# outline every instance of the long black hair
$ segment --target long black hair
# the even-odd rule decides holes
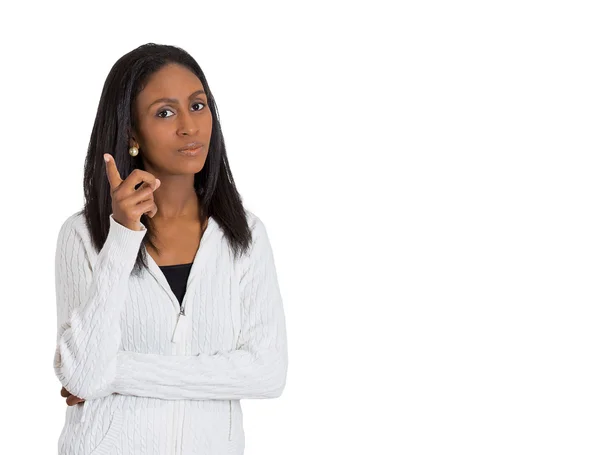
[[[113,66],[106,79],[99,102],[86,157],[83,180],[85,203],[79,214],[83,213],[94,246],[99,253],[107,237],[110,226],[109,216],[112,212],[112,203],[103,154],[108,152],[113,156],[120,175],[124,180],[135,168],[144,169],[140,156],[132,157],[129,153],[129,135],[135,128],[135,116],[134,109],[136,96],[141,92],[151,75],[166,65],[173,63],[185,66],[199,78],[205,90],[209,108],[213,118],[209,150],[203,169],[194,176],[194,187],[198,195],[202,226],[211,215],[222,230],[235,257],[245,253],[251,244],[252,235],[240,195],[236,188],[229,164],[215,100],[202,70],[194,58],[181,48],[175,46],[146,43],[122,56]],[[142,246],[149,244],[154,247],[152,240],[155,234],[149,217],[144,213],[140,220],[146,227],[148,231],[144,237]],[[143,268],[149,268],[145,249],[141,246],[133,270],[133,274],[139,274]]]

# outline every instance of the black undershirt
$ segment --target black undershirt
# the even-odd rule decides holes
[[[187,281],[191,270],[192,263],[187,264],[180,264],[163,266],[159,266],[166,278],[173,292],[177,298],[181,306],[186,290]]]

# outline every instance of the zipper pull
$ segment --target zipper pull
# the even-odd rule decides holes
[[[185,313],[182,307],[179,314],[178,314],[176,323],[171,342],[176,343],[177,343],[183,340],[181,338],[183,330],[183,325],[187,323],[187,318],[185,317]]]

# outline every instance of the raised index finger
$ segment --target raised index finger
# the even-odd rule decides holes
[[[111,190],[115,190],[121,183],[123,181],[117,168],[113,158],[109,153],[104,154],[104,159],[106,163],[106,171],[110,186]]]

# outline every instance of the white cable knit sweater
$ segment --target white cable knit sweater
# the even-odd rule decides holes
[[[257,216],[246,210],[253,235],[252,248],[240,259],[234,260],[219,224],[211,216],[194,259],[181,308],[185,314],[180,315],[180,304],[156,262],[147,254],[150,269],[140,277],[130,275],[147,229],[133,231],[116,222],[110,214],[110,229],[106,241],[99,254],[94,249],[82,214],[76,213],[66,219],[59,231],[56,254],[57,342],[54,365],[56,375],[67,391],[87,401],[66,408],[65,423],[58,442],[58,455],[177,455],[244,454],[245,438],[240,398],[278,398],[285,387],[288,361],[285,319],[272,251],[265,226]]]

